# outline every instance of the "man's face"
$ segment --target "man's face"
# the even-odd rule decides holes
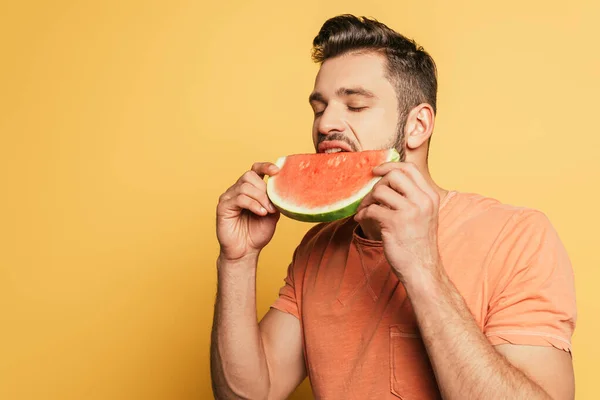
[[[310,97],[310,103],[315,114],[312,133],[316,152],[375,150],[393,148],[398,138],[398,101],[394,87],[386,76],[385,58],[381,55],[373,53],[349,54],[326,60],[322,65],[316,78],[314,90]]]

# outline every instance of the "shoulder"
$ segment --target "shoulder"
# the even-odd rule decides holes
[[[469,193],[458,195],[454,202],[454,209],[449,211],[449,215],[462,222],[457,223],[462,236],[474,245],[481,246],[485,244],[489,278],[498,281],[503,287],[517,276],[535,276],[539,278],[558,279],[569,283],[572,279],[572,266],[566,249],[557,231],[547,214],[539,209],[504,203],[496,199],[476,194]]]
[[[492,269],[494,265],[505,272],[510,265],[527,263],[536,258],[552,256],[563,264],[568,265],[566,251],[556,230],[549,218],[544,212],[538,209],[505,203],[493,198],[471,193],[458,193],[449,201],[440,221],[440,233],[445,243],[474,252],[479,252]]]
[[[538,209],[506,203],[495,198],[475,193],[456,193],[447,205],[448,209],[445,216],[450,225],[454,224],[461,229],[465,229],[494,231],[499,236],[514,236],[517,230],[553,230],[552,224],[546,214]]]

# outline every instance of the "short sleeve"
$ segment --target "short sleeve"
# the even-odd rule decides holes
[[[287,275],[284,280],[284,285],[280,288],[278,297],[270,307],[290,314],[299,319],[300,318],[298,304],[295,290],[294,277],[294,264],[293,262],[288,266]]]
[[[571,341],[577,318],[573,270],[567,252],[555,230],[546,216],[537,210],[519,213],[514,223],[507,225],[490,263],[490,287],[492,291],[484,327],[484,333],[492,345],[505,344],[551,346],[571,353]]]

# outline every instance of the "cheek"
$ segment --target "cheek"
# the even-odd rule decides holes
[[[397,109],[395,108],[390,108],[392,109],[387,109],[382,112],[381,118],[383,122],[386,126],[388,130],[393,130],[394,134],[396,132],[398,123],[399,113]]]
[[[358,114],[358,118],[355,119],[353,125],[356,133],[365,149],[377,149],[389,145],[390,141],[396,138],[396,119],[384,110],[376,109],[364,114]]]

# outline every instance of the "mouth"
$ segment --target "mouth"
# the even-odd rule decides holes
[[[341,141],[322,141],[318,146],[318,153],[322,153],[327,154],[343,152],[351,152],[352,150],[349,145]]]
[[[340,148],[331,148],[324,151],[323,152],[323,153],[327,154],[341,152],[345,151]]]

